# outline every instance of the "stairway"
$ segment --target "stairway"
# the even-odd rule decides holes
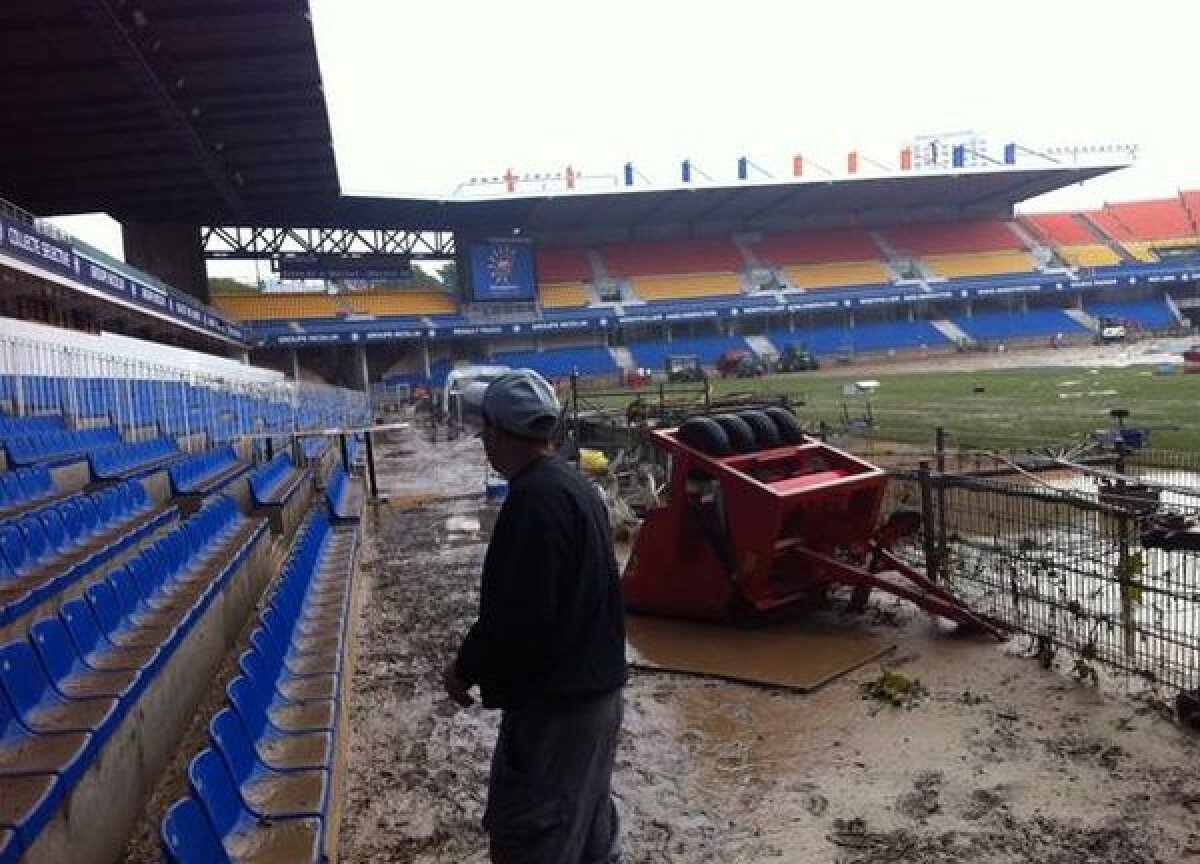
[[[886,265],[891,271],[895,282],[903,283],[919,282],[924,290],[929,290],[926,281],[931,275],[919,258],[902,255],[879,231],[869,231],[869,235],[882,254]],[[904,276],[908,269],[909,260],[918,275],[917,280],[909,279]]]
[[[939,319],[932,322],[933,326],[949,340],[954,344],[974,344],[975,340],[953,322],[947,319]]]
[[[609,346],[608,350],[618,368],[625,371],[635,368],[635,362],[629,349],[624,346]]]
[[[1081,309],[1072,308],[1064,310],[1067,316],[1092,332],[1098,332],[1100,325],[1098,319]]]
[[[747,335],[743,337],[754,353],[761,357],[770,356],[778,356],[779,352],[774,345],[766,336],[756,335]]]
[[[1096,238],[1097,242],[1110,248],[1120,259],[1122,263],[1128,263],[1135,260],[1120,242],[1111,237],[1085,214],[1077,213],[1074,217]]]
[[[600,253],[591,249],[586,249],[585,254],[591,267],[593,279],[593,284],[608,278],[608,274],[606,266]]]
[[[1053,249],[1045,244],[1016,219],[1005,222],[1008,228],[1023,244],[1035,260],[1038,266],[1044,268],[1063,268],[1064,266]]]
[[[761,233],[747,233],[745,234],[734,234],[732,239],[735,246],[741,254],[747,270],[761,269],[763,266],[750,244],[761,237]]]

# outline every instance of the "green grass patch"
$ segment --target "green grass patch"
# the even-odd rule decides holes
[[[776,375],[758,379],[713,379],[714,397],[738,393],[785,394],[805,404],[799,411],[807,423],[823,420],[836,430],[842,427],[845,417],[859,418],[865,415],[869,404],[879,438],[932,445],[938,425],[950,432],[951,443],[959,447],[1032,446],[1065,442],[1114,425],[1108,411],[1120,407],[1131,411],[1127,424],[1151,427],[1151,448],[1189,451],[1200,447],[1200,375],[1157,375],[1148,367],[1108,368],[1055,368],[1047,369],[886,373],[857,369],[842,374],[808,374]],[[843,395],[843,386],[867,378],[881,382],[879,388],[871,395]],[[604,399],[612,407],[625,404],[629,399]],[[656,397],[656,387],[643,391],[648,399]]]

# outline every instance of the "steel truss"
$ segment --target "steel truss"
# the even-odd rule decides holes
[[[202,243],[206,259],[265,259],[288,254],[339,255],[371,254],[386,255],[404,255],[416,259],[452,259],[455,255],[455,241],[453,232],[429,231],[410,231],[402,229],[366,229],[245,226],[203,226]]]

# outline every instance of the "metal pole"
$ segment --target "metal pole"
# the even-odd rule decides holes
[[[934,505],[932,492],[933,482],[930,469],[930,464],[926,459],[919,462],[918,481],[920,487],[923,531],[923,546],[926,574],[929,579],[935,582],[939,581],[940,563],[936,544],[934,540],[932,527],[934,523]]]
[[[368,430],[364,434],[365,441],[369,495],[372,500],[378,497],[378,490],[374,454],[374,450],[372,440],[372,432]]]
[[[946,560],[946,545],[947,539],[946,522],[946,508],[945,487],[944,483],[939,482],[936,487],[937,531],[937,538],[938,562]],[[939,425],[936,429],[936,467],[939,478],[944,476],[946,468],[946,448],[947,436],[944,428]]]

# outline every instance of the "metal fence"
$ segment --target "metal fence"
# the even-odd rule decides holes
[[[369,417],[367,398],[361,392],[285,380],[281,374],[222,358],[132,339],[60,331],[28,324],[29,338],[0,334],[0,416],[12,418],[58,414],[67,430],[114,425],[125,441],[170,435],[178,440],[183,449],[191,450],[231,441],[240,436],[276,432],[281,434],[363,424]]]
[[[1153,529],[1164,515],[1146,513],[1138,496],[1103,493],[1095,476],[1058,476],[1049,481],[1030,476],[986,478],[940,473],[926,470],[896,472],[892,503],[921,507],[926,514],[923,547],[928,569],[979,612],[998,620],[1011,630],[1034,638],[1042,651],[1064,650],[1073,655],[1075,673],[1090,678],[1101,665],[1176,690],[1200,688],[1200,552],[1162,548]],[[1166,507],[1176,526],[1200,524],[1200,498],[1179,486]],[[1187,464],[1185,453],[1176,463]]]

